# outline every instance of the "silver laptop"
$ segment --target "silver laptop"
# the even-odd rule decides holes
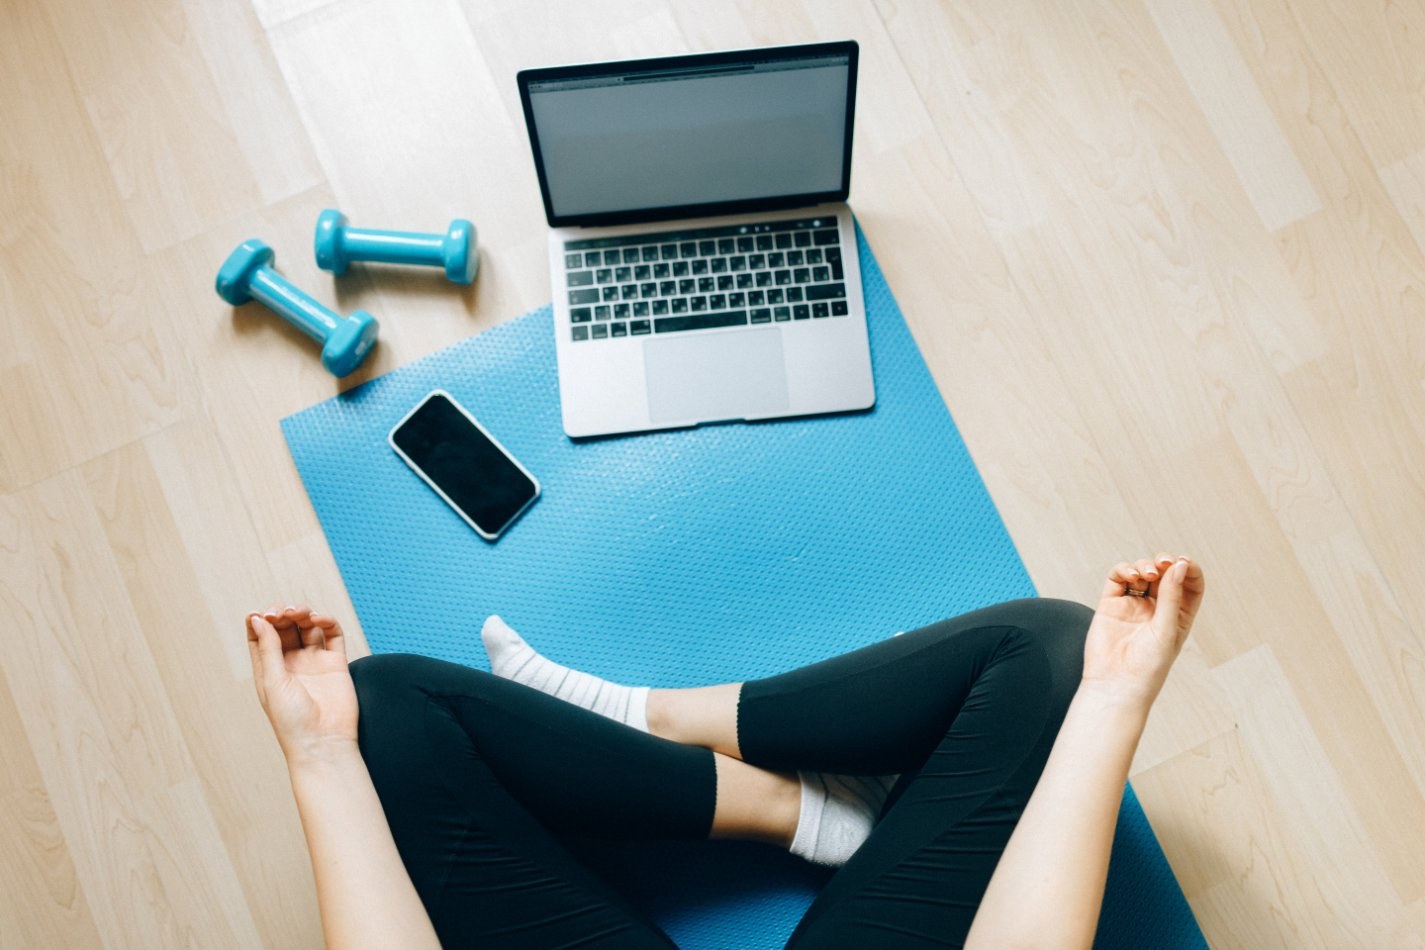
[[[644,60],[523,70],[517,78],[549,226],[555,330],[564,431],[575,437],[868,409],[875,399],[849,191],[858,46],[853,41]]]

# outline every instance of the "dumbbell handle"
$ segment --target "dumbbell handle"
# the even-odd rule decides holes
[[[350,258],[374,262],[404,264],[440,264],[442,260],[445,235],[370,229],[348,228],[343,233],[341,240],[342,246]]]
[[[338,315],[299,289],[268,266],[264,265],[254,270],[248,290],[251,296],[282,315],[317,342],[325,342],[337,327]]]

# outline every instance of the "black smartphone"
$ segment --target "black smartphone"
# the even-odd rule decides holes
[[[466,410],[443,390],[435,390],[429,394],[390,431],[388,441],[396,453],[439,495],[483,538],[493,542],[540,496],[539,482]]]

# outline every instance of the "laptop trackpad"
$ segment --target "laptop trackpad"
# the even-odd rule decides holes
[[[662,337],[644,341],[646,377],[651,420],[655,423],[718,421],[772,415],[787,411],[789,404],[788,392],[780,329],[773,328],[725,333]]]

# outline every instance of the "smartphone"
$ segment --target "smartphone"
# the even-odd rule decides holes
[[[435,390],[429,394],[390,431],[388,441],[396,453],[443,499],[482,537],[494,542],[540,495],[539,483],[474,417],[443,390]]]

